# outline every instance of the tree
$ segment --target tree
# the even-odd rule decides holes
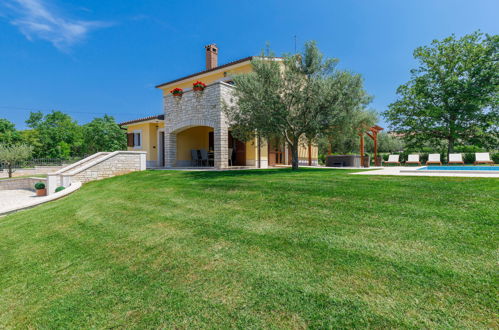
[[[235,103],[224,107],[225,112],[229,121],[232,126],[233,134],[243,139],[253,138],[257,135],[267,138],[274,137],[283,137],[291,150],[292,158],[292,169],[298,169],[298,146],[305,141],[310,142],[316,139],[321,132],[335,126],[341,126],[341,121],[357,108],[362,107],[370,101],[363,88],[361,76],[335,69],[337,60],[333,59],[324,59],[315,42],[306,42],[303,54],[285,55],[281,61],[270,54],[252,60],[253,72],[248,74],[234,76],[235,88]]]
[[[319,151],[323,154],[331,152],[338,153],[358,153],[360,148],[359,137],[359,132],[364,131],[375,124],[378,119],[378,114],[372,110],[368,110],[359,107],[348,113],[348,116],[346,116],[339,121],[338,125],[332,126],[328,129],[321,132],[319,140]],[[365,141],[368,146],[370,138]]]
[[[378,151],[381,152],[388,152],[392,153],[397,152],[404,150],[404,144],[402,140],[402,139],[395,135],[388,133],[387,133],[382,132],[378,134]]]
[[[8,171],[9,178],[12,178],[13,168],[17,162],[22,162],[27,160],[31,157],[33,149],[32,147],[24,144],[12,145],[10,146],[1,144],[0,147],[0,163],[7,167]]]
[[[82,150],[83,136],[81,127],[70,116],[59,111],[53,111],[45,116],[40,112],[31,112],[28,120],[26,120],[26,124],[36,132],[41,147],[35,149],[35,153],[37,157],[61,158],[62,159],[72,156],[77,156],[82,155]]]
[[[9,120],[0,118],[0,143],[6,145],[10,145],[16,143],[18,143],[21,139],[20,133],[15,129],[15,125],[11,122]]]
[[[399,99],[390,105],[388,110],[384,114],[395,132],[402,133],[408,146],[415,148],[428,144],[438,147],[444,144],[447,148],[447,153],[451,153],[456,145],[472,144],[487,147],[497,148],[499,144],[499,109],[499,35],[490,36],[477,32],[458,39],[453,35],[440,41],[434,40],[431,45],[417,48],[414,52],[414,57],[419,63],[419,68],[411,70],[411,80],[397,89]]]
[[[94,118],[90,123],[83,125],[84,139],[83,149],[86,154],[91,154],[102,151],[107,151],[126,150],[127,146],[126,135],[115,121],[114,117],[106,115],[101,118]]]

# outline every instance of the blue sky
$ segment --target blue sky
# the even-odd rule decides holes
[[[161,113],[162,93],[153,86],[204,69],[204,45],[214,42],[219,46],[219,65],[251,55],[258,55],[268,41],[277,54],[294,51],[294,36],[297,36],[298,49],[308,40],[316,40],[320,48],[326,56],[340,58],[340,67],[362,74],[367,91],[375,97],[371,107],[382,112],[396,97],[396,88],[408,80],[409,70],[416,65],[411,54],[415,48],[454,33],[459,36],[479,29],[490,34],[499,33],[499,0],[306,0],[249,0],[175,1],[153,0],[130,1],[116,0],[87,0],[83,1],[57,0],[0,0],[0,118],[7,118],[15,123],[18,129],[26,128],[24,122],[31,110],[49,111],[55,109],[71,114],[81,124],[106,113],[121,121]]]

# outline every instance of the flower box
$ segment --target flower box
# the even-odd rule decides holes
[[[204,84],[204,83],[200,81],[195,81],[197,82],[193,83],[193,90],[196,91],[202,91],[206,88],[206,84]]]
[[[181,97],[183,93],[183,89],[179,88],[176,88],[170,91],[170,93],[175,97]]]

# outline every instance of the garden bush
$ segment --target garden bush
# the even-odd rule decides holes
[[[61,186],[57,187],[57,189],[56,187],[55,192],[57,192],[61,191],[65,189],[65,187]]]
[[[499,164],[499,152],[494,152],[496,153],[492,153],[491,156],[491,160],[493,160],[495,164]]]
[[[475,160],[475,154],[473,153],[464,153],[463,156],[463,160],[465,164],[473,164]]]
[[[35,189],[39,190],[40,189],[45,189],[45,184],[42,182],[38,182],[34,185]]]

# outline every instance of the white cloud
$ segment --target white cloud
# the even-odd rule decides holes
[[[61,50],[66,51],[75,44],[85,39],[89,32],[96,29],[109,26],[109,23],[97,21],[88,21],[71,19],[63,16],[54,7],[50,7],[44,0],[8,0],[3,4],[9,11],[9,16],[10,23],[18,27],[28,40],[42,39],[50,42],[56,47]]]

